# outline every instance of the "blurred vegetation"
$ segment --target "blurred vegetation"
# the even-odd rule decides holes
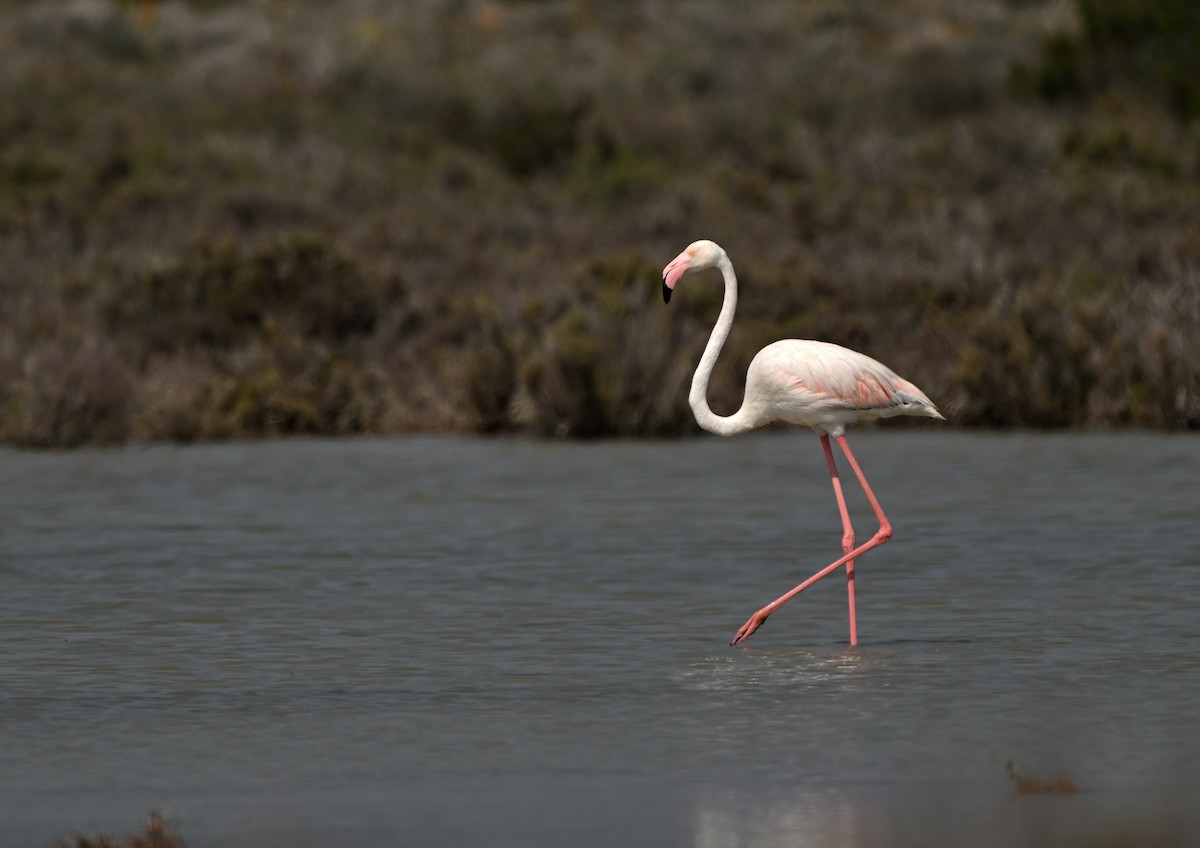
[[[694,431],[685,393],[721,297],[716,280],[691,280],[667,308],[658,299],[660,267],[695,237],[716,238],[731,254],[743,285],[741,310],[712,387],[714,408],[732,412],[752,353],[777,337],[823,338],[866,351],[922,386],[955,424],[995,426],[1200,427],[1200,108],[1196,5],[1188,0],[957,0],[604,3],[586,0],[229,1],[77,0],[0,6],[0,441],[55,447],[136,439],[207,439],[289,434],[515,430],[556,436],[671,435]]]
[[[122,839],[106,834],[90,837],[79,834],[68,841],[59,840],[56,848],[186,848],[186,844],[177,832],[177,828],[159,813],[153,812],[146,819],[141,832],[131,834]]]
[[[1041,94],[1051,97],[1090,95],[1116,87],[1132,86],[1159,98],[1182,120],[1200,118],[1200,5],[1190,0],[1077,0],[1080,27],[1077,34],[1058,32],[1047,39],[1044,55],[1031,71],[1019,68],[1017,77],[1033,85]]]

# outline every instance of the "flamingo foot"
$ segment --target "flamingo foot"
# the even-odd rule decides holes
[[[736,633],[730,644],[732,646],[738,645],[760,628],[771,612],[770,608],[765,608],[754,613],[751,617]]]

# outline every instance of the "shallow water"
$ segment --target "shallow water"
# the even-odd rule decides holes
[[[1200,529],[1197,524],[1200,439],[1184,435],[973,434],[933,429],[852,433],[851,442],[896,530],[894,540],[858,561],[859,647],[848,647],[844,578],[834,574],[785,606],[741,648],[728,640],[753,611],[839,555],[841,530],[818,441],[807,433],[770,433],[728,440],[582,444],[442,438],[280,442],[47,453],[0,452],[0,812],[0,844],[47,846],[73,832],[132,831],[150,808],[170,811],[191,846],[594,846],[1182,845],[1200,842]],[[1004,761],[1033,776],[1066,775],[1085,790],[1071,795],[1016,795]],[[845,480],[860,539],[874,531],[874,518],[847,471]]]

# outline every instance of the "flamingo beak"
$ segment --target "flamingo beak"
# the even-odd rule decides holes
[[[664,303],[669,303],[673,289],[679,280],[688,270],[691,258],[685,251],[665,267],[663,271],[663,284],[662,288]]]

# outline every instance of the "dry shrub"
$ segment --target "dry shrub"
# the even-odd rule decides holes
[[[354,263],[335,252],[323,239],[312,234],[289,232],[258,248],[247,249],[230,239],[202,242],[190,256],[165,266],[152,262],[129,273],[115,275],[104,297],[103,309],[109,330],[115,334],[133,332],[151,351],[174,352],[191,348],[227,349],[266,333],[287,333],[320,341],[341,342],[373,331],[384,292],[374,290]]]
[[[693,431],[686,386],[716,312],[718,287],[689,286],[667,310],[657,299],[660,266],[695,237],[715,238],[732,254],[744,287],[739,318],[711,385],[714,408],[733,409],[752,353],[777,337],[816,337],[864,349],[915,381],[961,423],[983,425],[1198,427],[1200,383],[1196,338],[1195,138],[1155,101],[1014,98],[1008,69],[1035,56],[1072,6],[1026,2],[857,4],[771,0],[737,9],[719,0],[680,4],[453,3],[211,3],[0,4],[0,387],[0,439],[53,446],[134,438],[194,439],[298,433],[519,430],[556,436],[669,435]]]
[[[78,343],[55,340],[40,344],[29,353],[24,362],[24,378],[15,403],[19,411],[6,435],[14,443],[27,446],[53,448],[72,447],[88,443],[109,444],[121,442],[129,437],[132,408],[132,373],[107,340],[91,336]]]
[[[589,437],[612,435],[661,435],[687,428],[686,370],[676,348],[684,322],[672,325],[669,314],[656,301],[659,289],[646,283],[658,276],[651,261],[636,255],[592,264],[578,274],[567,298],[555,302],[527,304],[524,315],[526,343],[520,353],[522,424],[546,435]]]
[[[149,815],[140,833],[129,835],[122,839],[106,834],[90,837],[78,835],[67,841],[58,841],[58,848],[186,848],[186,843],[160,813],[155,812]]]
[[[1200,425],[1200,383],[1192,363],[1200,351],[1200,340],[1185,328],[1200,320],[1200,283],[1195,269],[1176,269],[1168,281],[1140,280],[1131,291],[1122,280],[1078,275],[1057,291],[1044,286],[1002,293],[973,326],[970,342],[961,348],[952,377],[962,389],[960,422],[1047,427],[1084,423],[1092,425],[1135,424],[1164,428],[1194,428]]]
[[[513,426],[512,407],[517,388],[517,364],[513,344],[494,305],[486,301],[475,301],[476,321],[459,362],[462,370],[459,374],[447,373],[444,378],[461,387],[466,395],[465,402],[475,417],[475,430],[486,433],[508,429]]]

